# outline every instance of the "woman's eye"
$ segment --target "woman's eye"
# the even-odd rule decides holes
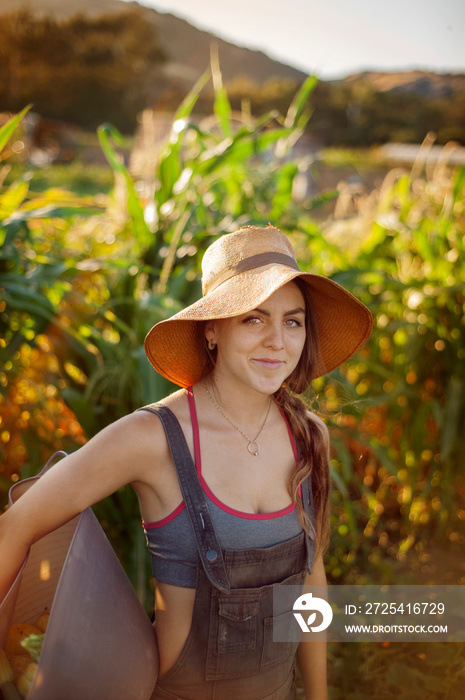
[[[258,323],[260,323],[261,319],[260,318],[256,316],[251,316],[253,317],[248,317],[244,319],[244,323],[248,323],[254,325]]]
[[[301,321],[300,320],[291,318],[292,319],[287,319],[285,322],[287,326],[292,327],[300,327],[303,325]]]

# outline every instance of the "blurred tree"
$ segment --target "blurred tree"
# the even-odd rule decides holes
[[[311,130],[323,145],[330,146],[334,145],[364,147],[387,142],[404,142],[421,143],[429,131],[437,133],[437,144],[444,144],[452,139],[465,144],[465,99],[460,92],[452,92],[446,96],[436,97],[429,97],[409,91],[402,92],[398,90],[379,91],[367,81],[360,79],[349,82],[344,81],[324,82],[319,83],[312,97],[314,113],[310,126]]]
[[[134,129],[137,114],[151,97],[149,90],[159,71],[164,55],[158,43],[154,26],[147,22],[140,11],[132,9],[117,15],[103,15],[95,19],[77,15],[70,19],[61,21],[48,18],[36,18],[24,10],[3,16],[0,28],[0,64],[2,68],[2,81],[0,85],[0,105],[3,110],[17,111],[32,102],[35,110],[43,115],[75,122],[87,128],[94,128],[103,121],[110,120],[126,131]]]
[[[234,80],[226,83],[226,87],[231,104],[234,109],[240,109],[244,102],[249,104],[252,113],[257,115],[266,113],[272,110],[276,110],[281,114],[286,113],[298,87],[297,83],[291,79],[287,78],[271,77],[261,84],[258,83],[249,76],[239,76]]]

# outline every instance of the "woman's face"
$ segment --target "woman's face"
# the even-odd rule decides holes
[[[207,324],[205,333],[207,340],[212,340],[217,346],[217,358],[214,372],[217,379],[228,379],[243,383],[248,387],[267,394],[271,394],[278,390],[284,381],[292,372],[298,363],[306,340],[305,317],[305,304],[303,296],[296,284],[290,282],[278,290],[255,309],[245,314],[232,318],[213,321]]]

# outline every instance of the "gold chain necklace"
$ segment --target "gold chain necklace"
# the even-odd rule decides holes
[[[260,446],[257,440],[265,426],[270,412],[272,401],[271,396],[265,418],[257,434],[254,439],[249,438],[242,430],[242,429],[233,422],[224,411],[214,396],[210,392],[206,384],[205,387],[208,396],[216,408],[233,427],[240,432],[247,442],[247,449],[249,453],[255,456],[258,456],[260,451]]]

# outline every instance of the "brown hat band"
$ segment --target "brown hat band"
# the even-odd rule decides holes
[[[296,270],[300,271],[296,261],[290,256],[276,252],[267,252],[258,254],[245,258],[217,275],[209,285],[208,292],[211,292],[223,283],[238,274],[255,268],[275,263],[290,266]]]

